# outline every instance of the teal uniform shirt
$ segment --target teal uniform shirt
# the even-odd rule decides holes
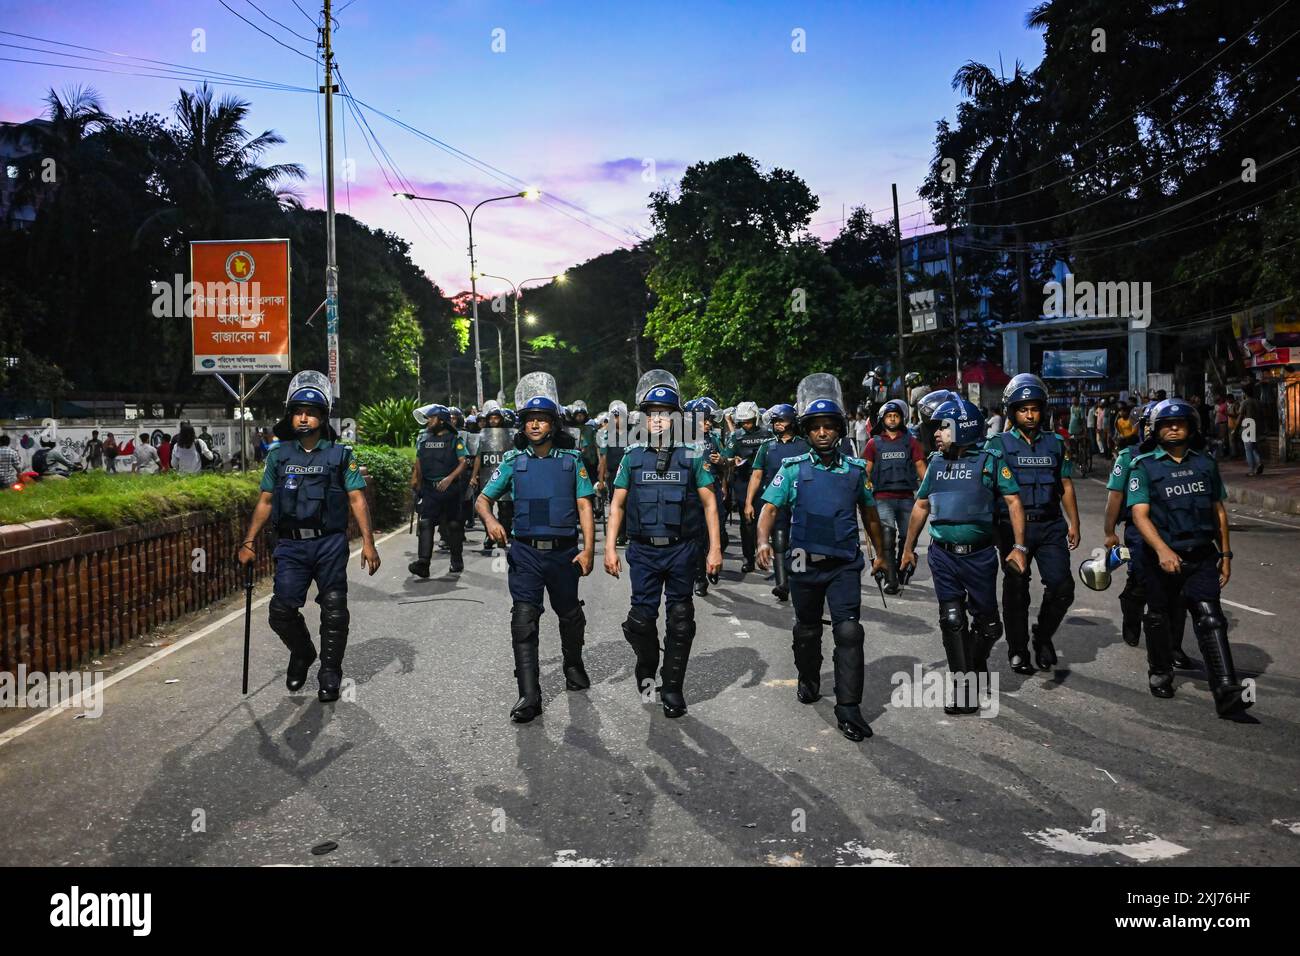
[[[864,476],[863,484],[857,499],[857,504],[874,508],[875,501],[870,480],[867,476],[865,463],[862,459],[843,455],[838,456],[834,465],[830,467],[822,464],[820,456],[812,451],[801,456],[785,460],[781,468],[762,495],[762,500],[779,509],[792,508],[797,496],[798,470],[801,462],[809,461],[814,469],[840,474],[848,473],[851,465],[861,468]]]
[[[537,457],[530,445],[525,451],[513,449],[507,452],[503,460],[493,473],[481,493],[494,501],[508,491],[513,491],[513,460],[524,454]],[[546,457],[555,458],[567,455],[577,459],[575,470],[575,498],[594,497],[594,488],[586,467],[581,460],[579,452],[573,449],[561,449],[552,447]]]
[[[276,488],[278,470],[279,452],[282,444],[278,442],[268,450],[259,489],[264,492],[274,492]],[[347,491],[365,490],[365,481],[359,470],[359,466],[350,448],[344,458],[344,486]],[[335,443],[327,439],[321,439],[310,454],[330,447]],[[292,443],[302,450],[302,444],[294,439]]]
[[[775,445],[778,451],[783,445],[790,444],[790,442],[782,442],[779,437],[774,437],[766,441],[760,445],[753,462],[753,470],[761,474],[764,470],[767,459],[768,450]]]
[[[1126,493],[1133,462],[1133,451],[1135,446],[1126,446],[1117,453],[1114,465],[1107,480],[1106,489],[1111,492],[1122,492]]]
[[[685,446],[688,450],[685,457],[689,464],[693,478],[693,486],[697,488],[707,487],[714,483],[713,477],[706,467],[707,462],[703,442]],[[633,449],[646,447],[643,442],[628,446],[620,464],[612,487],[626,489],[630,486],[629,472],[629,454]]]
[[[981,477],[984,485],[1003,497],[1019,493],[1019,488],[1010,469],[1002,460],[1000,444],[990,441],[984,449],[969,446],[961,456],[974,458],[987,451],[988,455]],[[990,508],[987,521],[935,525],[930,523],[930,535],[933,540],[951,544],[983,544],[992,538],[996,508]],[[916,494],[917,500],[928,499],[936,464],[944,461],[942,453],[936,451],[930,457],[926,473]]]
[[[1127,486],[1127,503],[1130,508],[1138,504],[1150,504],[1148,477],[1144,469],[1132,467],[1138,460],[1149,456],[1157,459],[1171,457],[1163,447],[1158,447],[1155,451],[1135,456],[1130,464]],[[1216,462],[1210,459],[1212,465],[1210,494],[1213,501],[1218,502],[1227,499],[1227,493]],[[1198,456],[1205,457],[1204,452],[1188,449],[1183,460]]]
[[[1029,436],[1016,425],[1007,431],[994,436],[990,436],[984,441],[983,448],[989,448],[996,447],[1000,453],[1004,450],[1001,441],[1002,436],[1013,433],[1032,446],[1044,441],[1056,441],[1061,445],[1062,463],[1060,478],[1065,479],[1073,479],[1073,463],[1070,457],[1068,444],[1056,433],[1039,430],[1037,441],[1031,442]]]

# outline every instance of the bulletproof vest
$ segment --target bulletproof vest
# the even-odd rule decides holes
[[[1168,457],[1141,456],[1133,466],[1144,468],[1148,478],[1151,518],[1162,538],[1171,548],[1184,550],[1211,544],[1217,541],[1218,524],[1212,481],[1214,462],[1204,455],[1189,453],[1181,464]]]
[[[760,492],[765,491],[781,468],[784,460],[803,456],[811,450],[809,445],[803,437],[797,436],[790,441],[784,443],[778,438],[773,439],[767,448],[761,483]]]
[[[608,445],[605,450],[605,457],[607,468],[608,480],[612,482],[617,473],[625,452],[625,448]]]
[[[989,456],[989,452],[981,452],[976,455],[964,455],[958,459],[936,458],[931,478],[929,499],[932,523],[943,524],[977,523],[990,524],[993,518],[995,491],[984,483],[983,474]]]
[[[1061,513],[1057,482],[1063,462],[1062,442],[1054,433],[1040,432],[1038,442],[1033,447],[1015,431],[1001,433],[1001,445],[1005,462],[1020,488],[1019,496],[1027,514],[1059,517]],[[999,515],[1005,517],[1009,514],[1005,501],[999,500],[998,507]]]
[[[747,480],[752,470],[752,464],[759,447],[766,441],[774,437],[769,428],[757,427],[747,433],[743,429],[739,429],[732,435],[733,454],[742,460],[735,470],[735,476]]]
[[[810,460],[799,461],[797,492],[792,509],[789,540],[792,549],[799,549],[809,554],[852,559],[859,553],[857,503],[865,481],[865,471],[860,465],[849,464],[845,473],[816,469]]]
[[[625,505],[628,533],[636,535],[654,537],[695,537],[703,524],[703,510],[693,481],[691,460],[687,458],[685,447],[674,447],[667,455],[664,469],[658,467],[659,451],[640,445],[627,450],[629,487]]]
[[[884,431],[873,438],[876,454],[871,476],[873,488],[878,491],[905,492],[914,493],[918,486],[915,467],[912,458],[910,437],[906,431],[900,431],[898,439],[890,439]]]
[[[33,454],[31,461],[31,469],[41,476],[45,473],[47,465],[48,449],[42,447]]]
[[[516,536],[535,538],[571,537],[575,535],[578,518],[575,491],[575,474],[577,462],[574,456],[567,454],[538,459],[525,451],[511,459],[515,505],[513,531]]]
[[[276,477],[276,486],[273,493],[271,522],[274,527],[315,528],[329,532],[346,531],[349,511],[348,494],[343,481],[343,468],[348,452],[347,446],[335,445],[309,453],[301,449],[296,442],[286,442],[278,446]]]
[[[417,453],[423,482],[427,485],[433,485],[450,474],[457,467],[458,461],[456,450],[458,436],[456,432],[449,430],[434,434],[426,430],[420,437],[417,447]]]

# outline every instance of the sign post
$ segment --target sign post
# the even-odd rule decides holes
[[[254,239],[227,241],[197,241],[191,243],[191,279],[193,292],[190,303],[194,374],[212,374],[237,403],[240,429],[241,470],[247,470],[247,439],[245,418],[247,402],[272,373],[291,373],[290,292],[289,239]],[[222,376],[222,372],[238,374],[238,389],[233,388]],[[246,385],[247,373],[263,373],[250,390]]]

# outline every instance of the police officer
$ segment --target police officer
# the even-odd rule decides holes
[[[1010,662],[1015,673],[1026,675],[1051,668],[1058,662],[1052,639],[1074,600],[1074,580],[1067,552],[1078,548],[1080,528],[1068,448],[1059,434],[1042,428],[1048,397],[1046,386],[1037,376],[1025,372],[1014,376],[1004,389],[1003,400],[1011,428],[987,439],[986,447],[999,449],[1017,484],[1026,524],[1023,540],[1013,534],[1005,498],[999,501],[998,546],[1004,562],[1019,539],[1027,547],[1024,573],[1013,572],[1004,566],[1002,606]],[[1034,659],[1029,653],[1030,560],[1037,564],[1045,589],[1033,635]]]
[[[798,676],[797,699],[808,705],[820,699],[823,609],[829,609],[832,625],[837,727],[846,738],[857,742],[873,734],[860,709],[865,678],[864,631],[860,621],[863,556],[859,543],[859,513],[876,554],[872,567],[873,574],[884,567],[880,524],[863,461],[843,454],[838,446],[846,428],[845,407],[837,378],[818,372],[802,380],[797,391],[798,422],[812,449],[805,455],[784,461],[763,495],[764,505],[757,524],[757,561],[764,571],[773,565],[771,537],[780,509],[790,510],[789,552],[791,596],[795,613],[792,648]]]
[[[1168,620],[1180,593],[1185,601],[1203,657],[1218,714],[1227,719],[1245,710],[1254,703],[1236,676],[1219,594],[1230,578],[1232,556],[1227,513],[1222,501],[1227,497],[1215,460],[1204,452],[1204,438],[1197,433],[1198,416],[1194,406],[1176,397],[1159,402],[1151,414],[1151,431],[1132,464],[1126,503],[1148,549],[1142,568],[1146,585],[1147,614],[1145,618],[1150,692],[1161,699],[1174,696]]]
[[[755,568],[756,521],[746,515],[746,504],[754,460],[761,444],[774,436],[771,430],[760,426],[758,407],[753,401],[740,402],[735,411],[736,428],[730,435],[725,445],[725,451],[731,458],[732,470],[730,489],[733,505],[740,513],[741,544],[743,556],[742,573],[752,572]]]
[[[768,417],[774,436],[761,444],[755,456],[746,498],[745,511],[746,521],[757,524],[757,508],[763,507],[760,498],[780,471],[784,461],[806,455],[812,449],[806,439],[798,433],[796,409],[788,403],[781,403],[770,408]],[[771,538],[775,581],[772,593],[782,602],[789,599],[788,568],[784,554],[789,546],[789,510],[784,508],[778,510]]]
[[[886,571],[885,593],[896,594],[900,589],[898,568],[918,485],[926,472],[925,456],[920,444],[905,428],[910,414],[907,404],[898,398],[884,402],[877,417],[872,437],[867,441],[863,456],[881,521]]]
[[[506,453],[511,449],[513,438],[499,403],[494,400],[486,400],[480,418],[486,425],[480,429],[471,479],[471,488],[476,493],[481,490],[488,477],[493,474],[502,462]],[[508,489],[495,501],[498,520],[508,533],[513,521],[513,499]],[[490,554],[493,546],[492,538],[485,533],[482,550],[484,554]]]
[[[703,466],[713,479],[707,488],[714,496],[718,520],[721,550],[725,552],[728,542],[724,519],[725,511],[724,491],[727,462],[723,452],[723,446],[716,427],[721,411],[716,401],[709,396],[701,396],[687,403],[683,410],[693,415],[703,453]],[[699,530],[694,593],[697,597],[707,595],[709,584],[717,581],[717,572],[709,572],[707,565],[709,542],[707,525]]]
[[[513,540],[507,553],[509,590],[512,598],[511,633],[519,698],[509,714],[515,722],[527,723],[542,713],[539,666],[539,626],[544,592],[558,618],[566,688],[579,691],[591,686],[581,658],[586,621],[578,595],[579,578],[591,572],[594,551],[593,486],[578,454],[562,431],[560,405],[554,377],[544,372],[532,372],[522,377],[515,391],[522,424],[519,435],[476,501],[476,509],[489,535],[503,548],[507,546],[507,531],[491,512],[491,503],[510,490],[514,497]],[[574,530],[581,526],[582,549]]]
[[[463,439],[452,425],[451,410],[444,405],[434,404],[415,410],[415,419],[427,426],[417,439],[417,455],[411,478],[411,486],[417,496],[419,518],[418,525],[418,559],[408,565],[409,573],[427,579],[433,548],[434,527],[438,527],[450,550],[450,572],[459,572],[464,570],[463,557],[464,525],[461,511],[462,477],[468,474],[469,452]]]
[[[457,483],[462,542],[465,532],[473,527],[473,494],[470,486],[471,468],[476,452],[477,440],[475,436],[467,432],[467,420],[462,410],[456,406],[449,407],[451,426],[461,438],[466,447],[467,453],[466,467]],[[447,533],[441,532],[444,539]]]
[[[628,409],[624,402],[615,399],[610,405],[608,410],[609,418],[606,431],[606,441],[604,451],[599,461],[599,466],[597,487],[601,495],[603,504],[607,509],[612,493],[612,483],[617,474],[627,445],[629,432]],[[620,546],[626,545],[625,530],[619,532],[616,543]]]
[[[1133,457],[1139,451],[1135,445],[1127,445],[1119,451],[1107,482],[1108,496],[1103,525],[1105,550],[1109,551],[1119,544],[1121,539],[1115,532],[1116,521],[1124,522],[1123,543],[1129,554],[1126,584],[1119,596],[1121,611],[1121,635],[1127,645],[1138,647],[1146,609],[1144,569],[1147,553],[1141,534],[1133,520],[1126,499]],[[1171,662],[1175,668],[1186,669],[1193,665],[1183,650],[1182,644],[1186,615],[1185,605],[1180,594],[1170,605],[1168,615]],[[1153,401],[1137,410],[1137,434],[1139,444],[1147,439],[1150,429],[1150,415],[1157,403]]]
[[[995,585],[998,563],[994,526],[998,497],[1006,503],[1014,541],[1007,562],[1022,574],[1027,569],[1024,515],[1019,496],[1019,488],[998,447],[980,447],[986,425],[978,407],[952,392],[952,397],[923,411],[923,428],[931,433],[927,441],[937,446],[917,493],[900,566],[905,575],[916,567],[915,545],[928,519],[931,523],[928,563],[939,604],[939,622],[951,680],[946,688],[944,709],[947,714],[973,714],[980,708],[970,695],[978,675],[986,671],[989,653],[1002,634]],[[954,693],[964,683],[967,694]],[[969,607],[974,621],[966,616]]]
[[[632,590],[631,605],[622,630],[636,657],[634,671],[639,692],[648,697],[661,659],[656,620],[662,591],[666,617],[660,698],[665,716],[674,719],[688,712],[683,693],[685,671],[696,628],[692,595],[701,530],[707,536],[706,573],[718,574],[722,561],[716,499],[711,486],[714,478],[706,466],[705,445],[682,441],[680,389],[675,376],[658,368],[644,374],[635,390],[639,409],[646,415],[647,442],[629,445],[616,474],[608,521],[616,535],[626,520],[628,544],[626,554]],[[618,578],[621,565],[614,540],[606,534],[604,564],[606,572]]]
[[[319,701],[336,702],[340,693],[343,660],[349,632],[349,613],[347,605],[348,515],[354,516],[362,537],[362,564],[372,576],[379,568],[364,490],[366,486],[350,447],[335,443],[336,436],[329,422],[331,385],[322,373],[303,370],[291,380],[286,397],[286,415],[274,428],[280,443],[269,451],[262,476],[261,493],[237,557],[242,565],[255,561],[255,540],[268,519],[279,535],[275,550],[274,590],[267,613],[270,626],[290,652],[285,684],[291,692],[302,688],[317,652],[300,609],[305,604],[308,588],[314,579],[320,608]]]

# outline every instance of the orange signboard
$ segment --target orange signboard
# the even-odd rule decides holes
[[[228,241],[199,241],[191,243],[191,297],[187,310],[192,310],[193,369],[196,374],[290,372],[290,282],[289,239],[257,239]]]

